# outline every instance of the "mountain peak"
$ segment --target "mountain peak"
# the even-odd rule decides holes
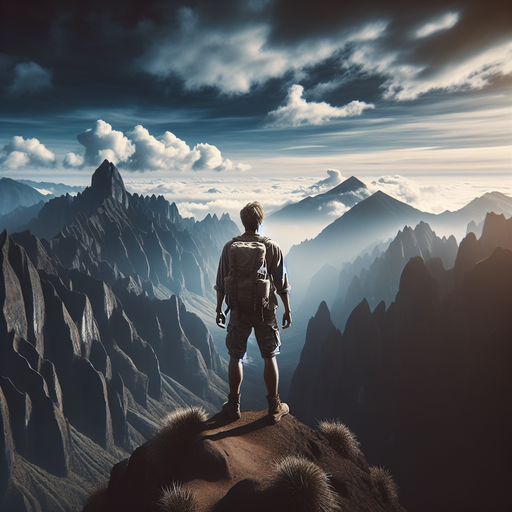
[[[99,207],[103,202],[103,201],[109,197],[120,203],[126,208],[128,207],[128,198],[122,177],[114,164],[105,159],[101,165],[97,168],[92,177],[91,182],[91,187],[93,202],[95,208]]]
[[[365,189],[367,188],[365,184],[355,177],[351,175],[351,177],[341,183],[329,191],[324,194],[327,195],[336,195],[343,194],[349,192],[354,192],[360,189]]]

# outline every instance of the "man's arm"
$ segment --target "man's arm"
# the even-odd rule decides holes
[[[224,292],[217,289],[216,291],[217,293],[217,297],[216,318],[216,322],[219,327],[224,328],[225,328],[226,318],[223,312],[222,311],[222,306],[224,298]]]
[[[226,318],[222,311],[223,300],[225,296],[224,289],[224,278],[227,274],[229,270],[229,258],[228,253],[230,244],[228,242],[223,248],[219,262],[216,279],[216,283],[214,287],[217,295],[216,318],[216,322],[219,327],[225,328]]]
[[[283,330],[291,326],[292,322],[290,306],[289,297],[289,293],[282,293],[284,294],[280,294],[281,299],[283,303],[285,310],[283,314],[282,326]]]

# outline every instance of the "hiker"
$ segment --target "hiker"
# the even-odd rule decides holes
[[[264,208],[257,202],[250,202],[241,210],[240,215],[245,231],[243,235],[234,238],[225,244],[220,258],[215,287],[217,294],[216,322],[220,327],[225,328],[226,317],[222,310],[224,298],[230,312],[229,322],[227,329],[226,344],[230,358],[228,371],[230,391],[227,402],[221,407],[231,420],[240,419],[240,389],[243,376],[242,359],[247,351],[247,341],[253,327],[261,355],[264,359],[264,380],[267,388],[269,409],[267,418],[272,423],[276,423],[289,412],[288,404],[281,403],[278,393],[278,381],[279,377],[276,356],[280,351],[280,336],[275,314],[278,304],[276,293],[281,297],[285,309],[282,321],[283,330],[291,326],[292,321],[289,300],[290,287],[284,269],[284,261],[282,252],[278,244],[266,237],[260,236],[257,232],[264,218]]]

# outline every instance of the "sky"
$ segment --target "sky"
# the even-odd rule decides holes
[[[177,203],[182,213],[200,218],[209,213],[229,212],[233,216],[246,201],[258,199],[271,211],[314,192],[321,192],[352,175],[423,210],[437,212],[459,207],[475,196],[494,189],[512,195],[512,18],[508,2],[494,0],[409,2],[376,0],[363,2],[284,0],[111,1],[4,0],[0,1],[0,176],[87,185],[94,170],[105,158],[117,164],[130,192],[161,193]]]

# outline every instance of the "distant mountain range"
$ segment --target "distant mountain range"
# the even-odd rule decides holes
[[[60,183],[58,184],[47,182],[37,182],[23,179],[17,180],[5,177],[0,179],[0,226],[2,226],[2,221],[1,216],[5,215],[20,207],[30,207],[42,201],[47,201],[58,196],[68,194],[75,194],[82,191],[84,187],[71,186]]]
[[[14,210],[20,206],[25,207],[31,206],[45,200],[45,196],[36,190],[34,188],[9,178],[4,177],[0,179],[0,215],[4,215]]]
[[[466,232],[467,225],[472,221],[479,223],[490,210],[499,214],[503,213],[508,217],[512,216],[512,198],[498,192],[489,193],[472,201],[462,209],[454,212],[447,212],[437,215],[423,212],[382,192],[378,191],[355,205],[348,211],[329,225],[313,239],[305,241],[298,245],[292,247],[286,258],[295,297],[298,304],[302,301],[312,276],[322,267],[327,264],[340,268],[342,264],[355,258],[361,250],[376,240],[384,240],[396,236],[397,232],[407,226],[415,226],[421,221],[429,224],[433,230],[453,230]]]
[[[21,179],[17,180],[17,182],[27,185],[50,196],[50,198],[56,197],[67,194],[74,195],[78,193],[83,191],[85,187],[81,186],[73,186],[62,183],[44,182],[37,182],[32,180]]]
[[[512,385],[512,220],[490,212],[487,216],[480,240],[471,232],[461,243],[452,269],[446,271],[440,258],[434,258],[426,264],[421,256],[413,256],[402,271],[397,296],[388,309],[382,301],[372,312],[365,297],[350,314],[343,333],[334,325],[326,302],[321,303],[315,316],[309,323],[300,362],[294,374],[288,399],[290,407],[300,420],[312,426],[317,418],[338,417],[356,433],[366,449],[370,461],[390,468],[400,485],[404,506],[417,511],[486,510],[509,510],[512,503],[507,483],[512,479],[512,471],[509,463],[512,420],[510,405]]]
[[[356,178],[351,177],[327,192],[313,196],[309,196],[296,203],[289,204],[268,216],[265,220],[262,227],[263,233],[278,241],[286,254],[290,248],[298,240],[315,237],[319,232],[358,202],[368,197],[369,193],[365,184]]]

